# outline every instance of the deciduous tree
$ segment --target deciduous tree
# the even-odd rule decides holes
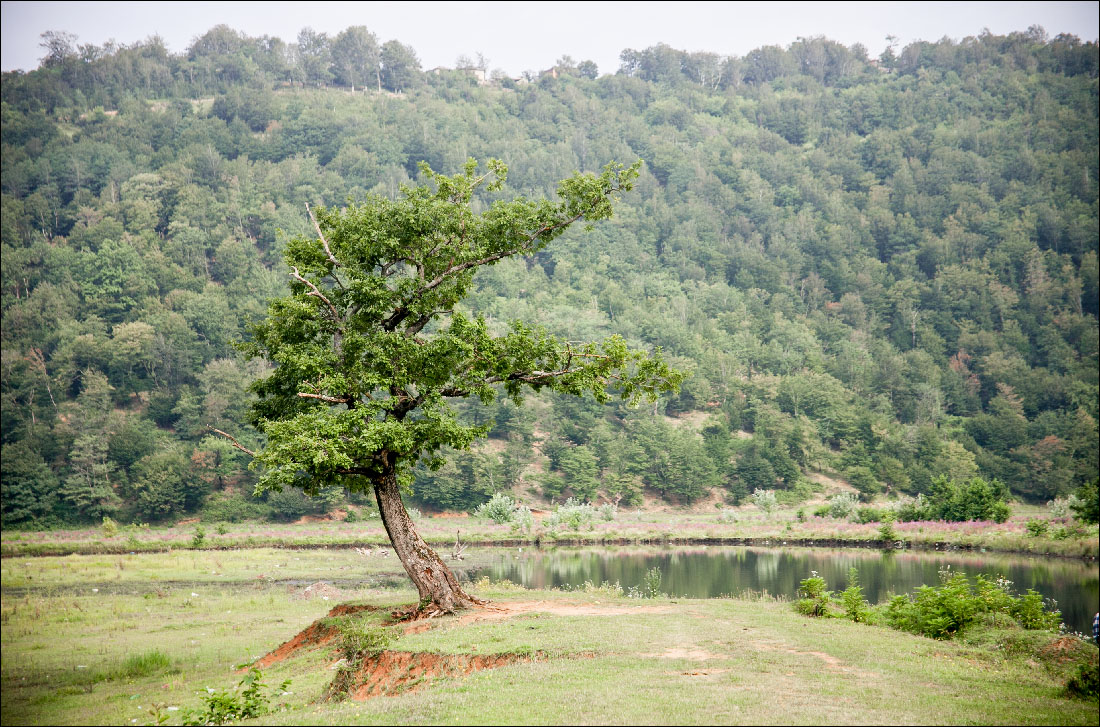
[[[474,197],[483,186],[490,193],[501,189],[508,171],[503,163],[491,159],[484,175],[472,159],[457,176],[445,176],[420,165],[429,185],[404,188],[396,201],[377,196],[341,209],[317,209],[314,236],[292,239],[284,253],[291,275],[291,295],[271,302],[266,320],[256,325],[246,354],[275,361],[275,371],[252,386],[258,398],[253,408],[253,422],[267,437],[255,460],[263,469],[259,489],[300,488],[311,496],[336,485],[359,493],[373,490],[386,531],[408,575],[418,588],[422,609],[451,611],[474,604],[436,553],[419,536],[403,504],[401,491],[410,485],[413,466],[422,459],[434,470],[443,464],[440,447],[466,449],[489,428],[462,423],[449,401],[472,396],[489,403],[501,392],[518,404],[526,390],[548,389],[580,396],[589,393],[602,403],[617,395],[632,402],[677,387],[683,376],[662,361],[659,349],[652,355],[630,349],[617,335],[601,343],[576,344],[517,321],[498,333],[480,316],[469,316],[458,310],[477,270],[512,256],[534,254],[582,218],[590,223],[611,217],[615,195],[631,189],[640,167],[609,164],[600,175],[577,174],[559,183],[557,202],[528,200],[496,201],[476,214]]]

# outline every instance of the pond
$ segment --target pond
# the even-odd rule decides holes
[[[865,597],[872,603],[885,602],[891,593],[908,594],[921,585],[937,585],[940,581],[939,571],[948,569],[1008,579],[1017,594],[1030,588],[1055,601],[1069,630],[1091,635],[1093,616],[1100,607],[1100,579],[1097,564],[1067,559],[1032,558],[1004,555],[839,549],[723,547],[617,548],[494,549],[486,564],[465,570],[468,577],[510,581],[531,588],[581,587],[586,583],[618,582],[625,588],[640,587],[647,570],[660,568],[662,592],[675,596],[710,598],[754,592],[795,598],[800,581],[811,576],[813,570],[825,579],[831,591],[847,588],[849,568],[856,567]]]

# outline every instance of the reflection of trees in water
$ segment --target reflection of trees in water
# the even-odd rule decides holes
[[[470,575],[488,575],[495,580],[504,579],[532,588],[578,587],[586,583],[618,582],[625,588],[640,586],[647,571],[657,566],[662,572],[661,590],[671,595],[704,598],[764,591],[773,595],[796,597],[799,583],[814,571],[825,578],[831,591],[847,588],[849,568],[856,567],[866,598],[873,603],[885,602],[891,593],[910,593],[920,586],[939,583],[939,571],[947,565],[970,576],[1007,577],[1020,594],[1031,588],[1056,599],[1070,630],[1087,632],[1100,599],[1100,582],[1096,566],[1066,559],[1043,560],[1001,555],[972,556],[908,551],[879,551],[868,549],[777,549],[733,547],[651,548],[614,549],[570,548],[502,554],[495,564]]]

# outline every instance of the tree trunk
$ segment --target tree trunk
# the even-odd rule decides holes
[[[403,505],[395,472],[391,470],[373,482],[374,490],[382,521],[392,544],[408,575],[419,591],[421,610],[434,610],[448,613],[483,603],[463,592],[452,572],[418,534],[411,519]]]

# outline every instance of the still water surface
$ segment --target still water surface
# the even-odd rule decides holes
[[[662,571],[661,591],[674,596],[710,598],[753,591],[795,598],[799,582],[815,571],[826,580],[829,590],[839,591],[847,587],[849,568],[856,567],[865,597],[872,603],[885,602],[891,593],[910,593],[920,586],[940,583],[939,571],[949,567],[971,576],[1006,577],[1018,594],[1031,588],[1056,601],[1069,630],[1091,635],[1093,616],[1100,607],[1100,579],[1097,564],[1065,559],[1031,558],[988,554],[963,555],[905,551],[880,551],[857,549],[790,549],[734,547],[690,547],[682,548],[559,548],[547,550],[501,548],[488,565],[466,571],[472,579],[488,576],[493,580],[507,580],[531,588],[578,587],[588,583],[618,582],[625,588],[640,586],[647,571],[655,567]]]

